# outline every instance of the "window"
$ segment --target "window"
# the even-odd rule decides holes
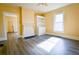
[[[54,26],[54,31],[57,32],[63,32],[64,30],[64,25],[63,16],[64,16],[62,12],[61,14],[59,14],[55,15]]]

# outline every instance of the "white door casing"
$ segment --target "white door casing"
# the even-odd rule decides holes
[[[45,18],[42,16],[37,16],[37,27],[38,35],[44,35],[46,30],[45,29]]]
[[[17,22],[18,22],[17,27],[18,27],[18,32],[17,32],[17,35],[19,37],[19,34],[20,32],[19,32],[19,16],[17,14],[14,13],[6,12],[3,13],[3,34],[4,34],[4,39],[3,40],[7,40],[7,22],[5,16],[12,16],[12,17],[17,17],[17,19],[18,21]],[[17,28],[16,28],[17,29]],[[1,41],[2,41],[2,40]]]

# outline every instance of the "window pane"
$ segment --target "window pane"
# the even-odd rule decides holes
[[[60,32],[65,31],[62,29],[64,29],[63,25],[62,27],[63,23],[56,23],[55,26],[54,31],[59,31]]]
[[[58,22],[63,22],[63,14],[58,14],[57,16],[56,14],[55,21]]]
[[[64,30],[63,18],[63,14],[59,14],[55,16],[55,20],[54,27],[54,31],[59,32],[63,32]]]

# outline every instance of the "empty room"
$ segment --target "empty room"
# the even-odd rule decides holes
[[[79,55],[79,3],[0,3],[0,55]]]

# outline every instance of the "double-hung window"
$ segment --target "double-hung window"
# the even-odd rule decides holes
[[[62,13],[58,14],[55,15],[54,24],[54,32],[64,32],[64,14]]]

